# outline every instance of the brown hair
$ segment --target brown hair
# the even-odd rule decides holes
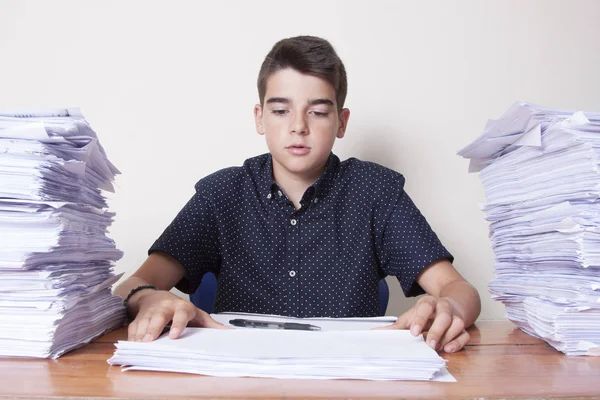
[[[260,104],[263,105],[267,81],[272,74],[282,69],[291,68],[301,73],[319,77],[330,83],[335,91],[338,111],[343,108],[347,92],[347,79],[344,65],[332,46],[327,40],[312,36],[299,36],[281,40],[275,44],[262,63],[257,82]]]

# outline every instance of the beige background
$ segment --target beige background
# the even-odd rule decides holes
[[[333,148],[342,159],[352,156],[380,163],[403,173],[407,179],[407,190],[456,259],[455,267],[480,290],[483,301],[482,319],[504,318],[503,306],[490,300],[486,284],[493,276],[493,256],[487,236],[487,224],[477,205],[485,199],[478,176],[466,173],[468,162],[455,154],[479,135],[487,119],[499,117],[514,101],[522,100],[557,108],[600,111],[600,1],[295,1],[0,1],[0,108],[79,106],[97,132],[112,161],[121,169],[117,193],[111,196],[111,207],[118,214],[110,234],[125,253],[116,270],[129,274],[144,261],[149,246],[193,193],[193,185],[199,178],[221,168],[242,163],[247,158],[267,151],[263,138],[254,133],[252,109],[257,100],[255,81],[262,59],[278,39],[301,34],[319,35],[331,41],[346,65],[350,82],[347,103],[352,112],[347,136]],[[390,280],[393,292],[388,314],[398,314],[411,303],[403,299],[397,281]]]

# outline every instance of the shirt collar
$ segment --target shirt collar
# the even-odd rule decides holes
[[[339,170],[340,160],[335,154],[330,153],[324,170],[316,181],[307,189],[308,193],[311,193],[311,199],[316,197],[319,201],[327,195],[333,186]],[[276,195],[279,188],[273,177],[272,154],[268,153],[261,164],[261,171],[259,175],[260,179],[259,185],[261,193],[264,198],[270,198],[270,196]]]

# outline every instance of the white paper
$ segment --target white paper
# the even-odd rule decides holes
[[[423,341],[422,336],[415,337],[405,330],[320,331],[316,332],[294,330],[242,329],[223,330],[200,328],[185,328],[180,338],[174,340],[165,335],[153,342],[139,342],[119,341],[114,356],[108,360],[110,364],[127,366],[126,370],[135,369],[192,373],[216,376],[242,376],[307,379],[358,379],[381,380],[430,380],[455,381],[445,369],[445,361]]]
[[[110,288],[119,278],[112,271],[115,260],[122,258],[122,253],[106,234],[115,214],[108,211],[102,190],[112,190],[112,182],[118,171],[109,161],[94,132],[78,110],[58,109],[51,110],[0,111],[0,357],[42,357],[55,358],[90,341],[96,337],[123,324],[125,313],[121,298],[112,295]]]
[[[212,318],[226,326],[238,329],[253,329],[251,328],[240,328],[232,325],[228,322],[233,319],[249,319],[270,322],[296,322],[312,324],[319,327],[323,331],[354,330],[368,330],[379,327],[389,326],[395,322],[398,318],[389,316],[366,318],[297,318],[272,315],[244,313],[221,313],[217,314],[211,314]]]
[[[489,284],[491,297],[505,304],[508,317],[527,333],[545,340],[558,350],[570,355],[599,355],[600,328],[600,114],[555,110],[518,102],[496,121],[489,122],[481,136],[458,153],[471,159],[470,171],[478,170],[485,190],[486,201],[482,208],[489,223],[490,239],[496,258],[494,267],[496,276]]]

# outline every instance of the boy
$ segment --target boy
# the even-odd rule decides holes
[[[196,193],[149,250],[149,257],[135,273],[114,290],[125,299],[129,314],[136,317],[129,327],[129,340],[151,341],[156,338],[168,322],[172,320],[169,336],[176,339],[187,324],[215,328],[225,328],[206,313],[169,292],[173,285],[190,294],[196,289],[204,273],[210,271],[218,273],[218,288],[214,312],[235,311],[308,317],[376,316],[378,308],[378,280],[387,275],[397,275],[406,296],[415,296],[427,292],[415,305],[387,329],[410,329],[414,336],[427,329],[426,341],[435,349],[450,352],[459,351],[470,338],[464,329],[475,321],[481,309],[477,291],[458,274],[451,264],[452,258],[403,189],[404,179],[400,174],[376,164],[353,159],[342,162],[331,152],[335,139],[344,137],[350,113],[344,106],[347,84],[344,65],[328,42],[317,37],[303,36],[278,41],[264,60],[258,78],[259,103],[254,109],[257,132],[266,137],[269,153],[246,160],[243,166],[224,169],[202,179],[196,185]]]

